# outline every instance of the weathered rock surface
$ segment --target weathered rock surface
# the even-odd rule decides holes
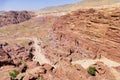
[[[1,56],[0,61],[0,66],[7,65],[11,65],[9,64],[16,66],[20,65],[22,62],[23,60],[23,62],[29,59],[30,61],[31,59],[30,54],[31,56],[30,51],[27,51],[27,49],[24,49],[26,48],[18,45],[17,44],[12,46],[12,48],[9,44],[8,46],[8,43],[3,43],[5,44],[1,44],[0,51],[0,58]]]
[[[32,15],[31,16],[30,12],[24,11],[10,11],[8,12],[3,13],[5,14],[0,15],[0,26],[2,26],[10,24],[15,24],[23,22],[27,20],[31,19]]]
[[[56,51],[57,56],[67,56],[71,58],[73,59],[71,60],[76,60],[84,58],[90,58],[94,59],[96,58],[100,58],[101,56],[102,55],[106,57],[119,62],[120,60],[120,56],[119,58],[120,52],[120,35],[120,12],[119,8],[115,8],[109,9],[105,8],[107,9],[88,9],[80,10],[73,12],[70,14],[63,16],[54,24],[53,29],[55,35],[53,36],[54,44],[51,42],[53,47],[53,45],[58,45],[54,47],[58,52]],[[59,52],[62,51],[64,52]]]

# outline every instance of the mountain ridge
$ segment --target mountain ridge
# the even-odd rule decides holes
[[[53,12],[53,15],[58,16],[64,15],[68,13],[79,9],[88,8],[100,8],[113,7],[120,6],[120,0],[84,0],[76,3],[64,5],[58,6],[49,7],[45,8],[35,11],[34,11],[36,15],[42,16],[46,16],[43,14],[49,15],[50,14],[51,16]],[[59,13],[60,12],[62,13]]]

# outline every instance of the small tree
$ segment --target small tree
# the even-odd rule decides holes
[[[95,67],[89,67],[88,69],[88,73],[93,76],[97,75],[96,74],[96,70]]]
[[[9,75],[10,75],[12,79],[15,79],[19,73],[18,71],[14,70],[10,72],[9,71]]]

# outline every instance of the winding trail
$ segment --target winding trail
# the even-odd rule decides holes
[[[90,59],[86,59],[74,61],[72,62],[73,66],[75,64],[79,64],[86,69],[91,65],[94,64],[99,61],[104,63],[105,64],[109,67],[112,68],[110,67],[115,67],[120,66],[120,63],[118,63],[109,59],[108,59],[104,57],[100,58],[102,59],[94,59],[96,60]]]
[[[46,58],[42,50],[41,45],[42,42],[36,38],[33,38],[34,43],[33,48],[34,46],[35,50],[33,53],[34,57],[33,60],[36,61],[37,61],[41,64],[48,63],[46,64],[51,64],[49,60],[49,59]]]
[[[40,63],[41,64],[45,64],[46,63],[52,65],[50,61],[50,60],[45,57],[44,52],[41,47],[42,41],[35,37],[30,38],[22,37],[24,38],[19,38],[16,40],[32,40],[34,43],[32,47],[36,50],[33,52],[34,58],[33,56],[33,61],[36,61]]]

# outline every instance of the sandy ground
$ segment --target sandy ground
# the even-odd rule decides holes
[[[111,71],[114,76],[115,76],[116,80],[120,80],[120,73],[115,70],[114,68],[110,68]]]
[[[42,41],[37,38],[38,37],[33,37],[29,38],[28,36],[28,38],[22,37],[24,38],[19,38],[16,40],[21,40],[22,39],[23,40],[28,39],[26,40],[30,40],[34,42],[33,46],[32,47],[36,50],[33,52],[34,58],[33,56],[33,61],[36,61],[40,63],[41,64],[45,64],[46,63],[52,65],[52,64],[49,59],[46,58],[44,54],[44,52],[41,47]]]
[[[109,59],[108,59],[104,57],[100,58],[102,59],[94,59],[96,60],[90,59],[86,59],[75,61],[72,62],[73,66],[75,64],[79,64],[86,69],[91,65],[94,64],[99,61],[104,63],[105,64],[109,67],[115,67],[120,66],[120,63],[118,63]]]
[[[42,42],[36,38],[33,38],[34,43],[33,48],[34,46],[35,50],[33,54],[34,54],[34,56],[33,60],[36,61],[37,61],[41,64],[48,63],[46,64],[51,64],[49,60],[49,59],[46,58],[42,50],[41,45]]]

